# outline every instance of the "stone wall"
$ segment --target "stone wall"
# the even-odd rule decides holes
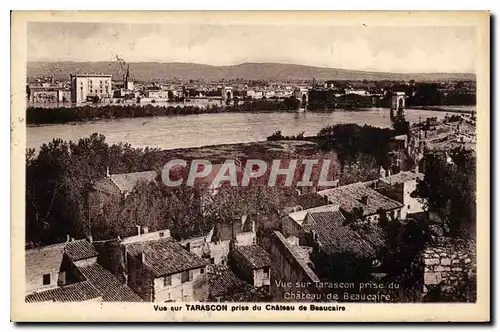
[[[449,295],[453,297],[457,296],[462,293],[469,285],[470,281],[475,279],[476,269],[475,256],[474,251],[467,247],[447,246],[438,246],[434,245],[426,248],[423,253],[424,274],[423,289],[424,298],[430,291],[437,291],[440,296],[445,296]]]

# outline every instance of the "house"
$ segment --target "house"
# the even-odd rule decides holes
[[[230,246],[230,243],[233,239],[239,245],[250,245],[256,243],[256,227],[254,219],[245,215],[240,219],[235,219],[227,223],[220,223],[216,224],[212,233],[211,239],[208,240],[210,251],[210,261],[214,264],[220,264],[224,265],[227,264]]]
[[[110,272],[97,263],[98,253],[92,243],[92,239],[84,239],[80,240],[73,240],[63,243],[26,251],[26,302],[70,302],[83,301],[116,302],[122,301],[131,302],[142,301],[139,296],[113,276]]]
[[[322,291],[316,287],[316,282],[320,281],[319,277],[317,276],[310,263],[309,256],[295,241],[290,241],[284,237],[282,233],[278,231],[268,231],[260,237],[259,244],[269,253],[272,264],[270,293],[275,301],[289,301],[296,302],[305,300],[294,297],[289,294],[306,294],[310,295],[317,294]]]
[[[412,214],[424,212],[424,201],[415,197],[412,197],[417,187],[418,180],[422,180],[424,176],[423,174],[410,171],[406,171],[384,177],[372,182],[370,186],[375,190],[382,194],[395,200],[403,204],[401,211],[401,218],[404,219],[410,214]]]
[[[269,254],[257,244],[247,245],[241,245],[233,244],[230,250],[229,265],[236,275],[245,280],[255,287],[262,287],[269,292],[270,282],[271,284],[270,272],[271,262]]]
[[[39,248],[31,249],[25,251],[26,277],[26,293],[30,293],[57,288],[59,286],[63,283],[59,281],[61,272],[62,264],[66,242],[52,245]]]
[[[40,292],[30,294],[26,296],[25,300],[27,303],[42,302],[102,302],[102,294],[93,286],[91,282],[85,281],[78,283],[72,284]]]
[[[403,204],[376,191],[363,183],[359,182],[339,187],[320,191],[317,193],[326,198],[330,204],[339,204],[339,210],[348,218],[352,218],[361,219],[369,223],[378,222],[379,218],[379,211],[385,211],[388,218],[402,218],[401,212]]]
[[[143,182],[149,183],[156,181],[157,173],[154,171],[147,171],[128,173],[114,174],[110,174],[108,168],[106,177],[99,179],[92,184],[88,199],[92,210],[97,210],[94,212],[98,213],[102,208],[104,204],[113,198],[122,197],[126,197],[134,188],[138,183]]]
[[[379,225],[355,223],[349,223],[340,211],[330,211],[326,212],[313,212],[308,214],[303,225],[304,233],[300,242],[313,248],[310,258],[316,268],[316,272],[323,278],[331,280],[347,280],[351,281],[361,279],[376,271],[380,264],[380,251],[384,245],[384,234]]]
[[[206,279],[207,277],[208,290],[206,298],[206,301],[227,302],[270,302],[272,299],[269,293],[262,288],[254,287],[248,283],[239,278],[230,270],[228,266],[211,264],[207,266]]]
[[[295,211],[290,213],[282,219],[281,225],[283,234],[287,237],[294,236],[298,236],[301,230],[302,224],[308,212],[331,211],[336,211],[339,209],[339,205],[335,204],[329,204],[325,205],[326,200],[322,197],[323,205],[307,209],[301,209],[301,206],[296,207]]]
[[[124,245],[125,257],[127,269],[127,283],[144,301],[151,302],[190,301],[194,300],[193,287],[193,283],[201,276],[205,273],[206,261],[183,248],[181,244],[172,238],[163,238],[159,239],[133,242]]]

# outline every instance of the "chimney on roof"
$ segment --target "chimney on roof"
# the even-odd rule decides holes
[[[143,228],[143,234],[147,234],[148,232],[148,227],[146,226],[144,227]]]
[[[141,226],[140,225],[136,225],[137,229],[137,235],[141,235]]]
[[[363,195],[360,200],[361,203],[365,205],[369,205],[368,202],[369,204],[369,199],[367,195]]]
[[[71,235],[67,234],[67,238],[66,242],[70,242],[71,240],[70,236]]]
[[[91,243],[93,243],[93,239],[92,235],[89,235],[87,238],[87,240]]]
[[[110,177],[109,165],[108,167],[107,165],[106,170],[106,176],[109,177]]]
[[[141,262],[144,263],[145,263],[145,254],[143,251],[141,254]]]

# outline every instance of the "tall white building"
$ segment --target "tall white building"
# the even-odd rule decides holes
[[[111,97],[112,93],[112,89],[111,85],[112,75],[98,74],[78,74],[74,75],[71,75],[71,102],[77,103],[87,101],[89,97],[93,98],[98,97],[99,100],[106,97]]]

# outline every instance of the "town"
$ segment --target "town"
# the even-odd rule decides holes
[[[367,107],[389,107],[392,93],[397,92],[405,92],[407,105],[423,107],[445,105],[475,105],[475,81],[471,80],[428,81],[416,82],[415,80],[403,81],[369,81],[323,80],[275,81],[232,79],[220,81],[211,81],[191,79],[187,80],[156,80],[152,82],[133,80],[130,65],[123,62],[121,69],[122,74],[90,73],[75,73],[70,75],[69,80],[58,80],[51,76],[30,77],[26,89],[28,105],[42,107],[46,105],[55,106],[96,105],[145,105],[171,103],[171,105],[197,105],[205,108],[210,105],[221,106],[236,106],[240,103],[254,101],[291,101],[289,109],[300,110],[330,110],[338,108]]]
[[[30,187],[30,176],[49,157],[50,147],[44,146],[38,157],[28,156],[26,280],[26,302],[64,301],[145,302],[292,302],[317,300],[418,302],[423,301],[475,301],[475,243],[465,234],[475,227],[475,198],[471,185],[475,186],[475,174],[470,166],[475,164],[475,113],[453,114],[442,119],[430,118],[410,124],[405,120],[406,106],[418,93],[377,89],[368,82],[338,88],[337,83],[313,81],[312,86],[300,88],[289,85],[272,85],[258,89],[233,85],[211,88],[193,85],[183,88],[159,85],[150,86],[131,82],[128,67],[122,85],[117,88],[110,75],[72,75],[68,88],[54,81],[28,90],[32,102],[41,100],[102,103],[117,103],[186,99],[211,96],[229,104],[237,98],[281,98],[292,95],[305,109],[319,104],[330,108],[330,95],[340,96],[357,95],[376,103],[389,91],[389,104],[394,130],[375,130],[376,146],[386,146],[381,155],[389,162],[369,167],[371,176],[343,177],[326,187],[271,188],[257,184],[246,189],[236,188],[218,183],[216,188],[167,188],[162,184],[160,166],[135,172],[112,172],[100,151],[111,151],[119,147],[109,147],[95,137],[64,147],[51,146],[54,150],[99,169],[101,176],[86,183],[65,183],[55,187],[50,205],[54,204],[57,188],[74,186],[81,189],[72,204],[81,210],[82,222],[59,226],[56,232],[47,222],[50,212],[43,218],[36,205],[37,187]],[[327,128],[306,143],[328,148],[341,156],[339,151],[362,151],[363,139],[352,142],[354,134],[348,136],[349,142],[342,141],[342,130],[373,130],[366,127],[357,129],[347,124]],[[446,86],[444,96],[452,96],[451,89],[470,96],[468,85],[450,84]],[[353,172],[352,167],[361,167],[358,160],[348,167],[349,157],[344,157],[342,172]],[[148,158],[126,148],[115,156]],[[163,228],[165,215],[181,223],[174,228]],[[67,230],[67,240],[43,245],[60,237]],[[70,177],[81,181],[80,170],[75,169]],[[366,287],[362,285],[390,285],[398,287]],[[410,90],[420,85],[413,82],[405,86]],[[136,224],[124,223],[125,218],[135,220]],[[288,141],[301,141],[302,137],[293,137]],[[239,157],[239,161],[243,166],[247,160]]]

